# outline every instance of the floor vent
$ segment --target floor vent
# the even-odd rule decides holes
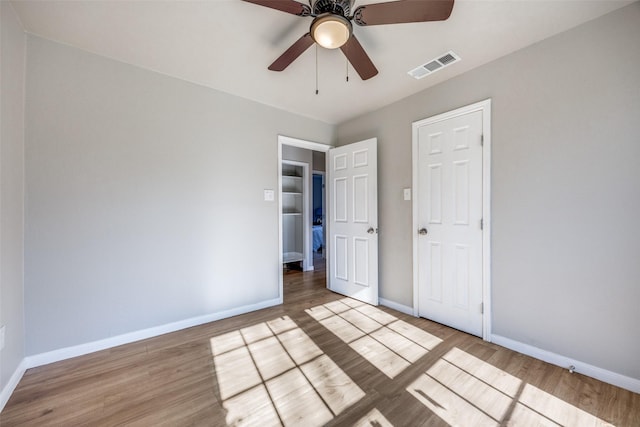
[[[420,79],[428,75],[454,63],[459,61],[461,58],[456,54],[452,50],[434,59],[408,72],[408,74],[417,79]]]

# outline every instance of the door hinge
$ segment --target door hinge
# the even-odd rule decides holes
[[[482,303],[484,302],[480,303],[480,310],[481,314],[484,314],[484,303]]]
[[[485,145],[484,144],[484,136],[485,135],[481,134],[481,146]]]
[[[483,229],[483,218],[481,218],[480,223],[480,227],[482,231]]]

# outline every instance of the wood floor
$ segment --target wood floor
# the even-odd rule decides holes
[[[541,362],[432,322],[407,316],[386,308],[363,305],[325,290],[323,272],[307,273],[286,271],[284,305],[219,321],[27,371],[1,415],[0,426],[111,426],[122,425],[155,426],[295,425],[364,426],[474,426],[489,425],[640,426],[640,395]]]

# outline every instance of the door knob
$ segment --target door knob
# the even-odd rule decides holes
[[[368,234],[373,234],[375,233],[375,229],[372,227],[370,227],[367,231]]]
[[[428,230],[427,229],[423,227],[418,230],[418,233],[421,235],[426,235],[428,234]]]

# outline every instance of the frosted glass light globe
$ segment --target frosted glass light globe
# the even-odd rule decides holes
[[[317,17],[312,23],[310,32],[313,40],[321,46],[328,49],[335,49],[341,47],[347,42],[351,35],[352,29],[351,23],[345,18],[341,16],[332,14],[324,14]]]

